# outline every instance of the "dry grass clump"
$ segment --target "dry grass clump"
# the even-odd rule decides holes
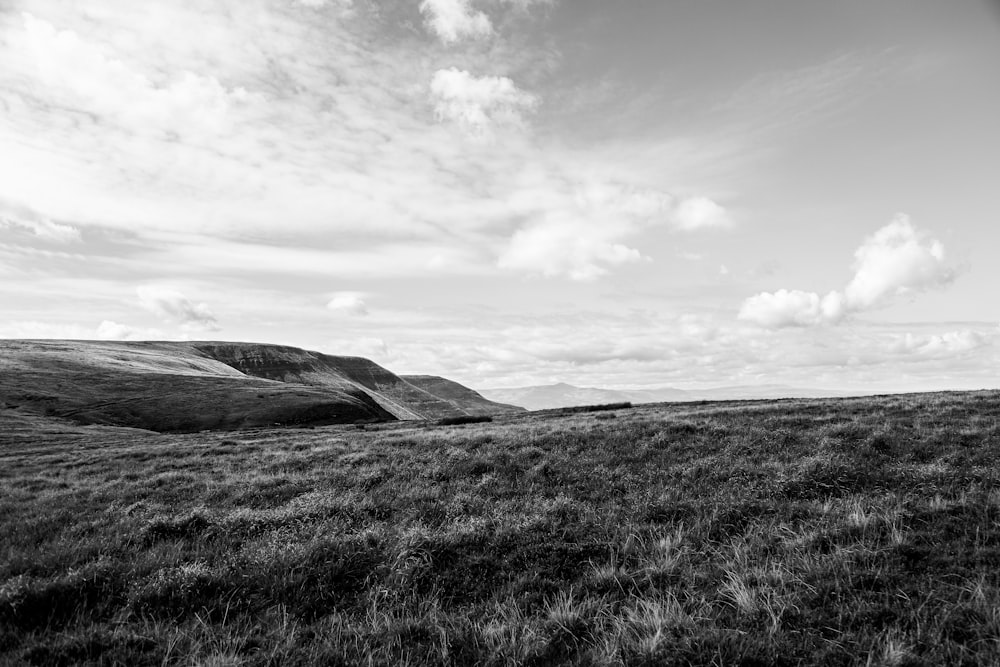
[[[586,413],[522,415],[459,429],[414,424],[176,435],[54,432],[0,448],[0,664],[327,665],[658,665],[662,664],[873,665],[1000,664],[1000,428],[1000,394],[987,392],[859,399],[638,406],[601,421]]]

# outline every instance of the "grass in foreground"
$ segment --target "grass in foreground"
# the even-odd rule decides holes
[[[973,393],[830,400],[634,407],[613,413],[523,416],[455,427],[422,424],[180,435],[47,435],[43,440],[18,439],[0,446],[0,663],[143,665],[465,664],[1000,665],[1000,393]]]

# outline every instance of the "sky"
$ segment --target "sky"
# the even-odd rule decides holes
[[[333,354],[366,356],[398,373],[436,373],[478,389],[568,382],[609,388],[706,387],[769,384],[858,391],[1000,388],[1000,4],[991,0],[285,0],[0,0],[0,337],[147,340],[229,340],[288,344]]]

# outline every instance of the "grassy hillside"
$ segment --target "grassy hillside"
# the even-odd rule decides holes
[[[15,407],[25,412],[65,418],[84,424],[120,425],[159,431],[193,431],[279,425],[316,425],[402,419],[433,419],[508,411],[515,408],[488,402],[473,391],[451,382],[447,397],[441,397],[408,382],[368,359],[327,355],[291,347],[248,343],[76,341],[15,341],[0,341],[0,406]]]
[[[511,415],[484,424],[450,427],[399,422],[364,428],[266,429],[229,433],[163,435],[123,430],[25,422],[8,410],[0,418],[0,538],[0,664],[400,665],[622,665],[1000,665],[1000,393],[984,392],[853,399],[641,406],[615,411]]]
[[[399,419],[431,419],[468,414],[463,406],[447,400],[412,384],[368,359],[357,357],[334,356],[287,346],[238,343],[206,343],[191,344],[195,350],[232,367],[251,377],[260,377],[294,384],[340,390],[351,389],[364,391],[384,409]]]
[[[316,424],[395,419],[361,388],[344,383],[338,387],[313,387],[248,376],[224,363],[197,353],[184,343],[136,343],[73,341],[3,341],[0,345],[0,406],[67,419],[80,423],[127,426],[160,431],[194,431],[280,424]]]

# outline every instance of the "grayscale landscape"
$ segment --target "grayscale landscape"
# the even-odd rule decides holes
[[[1000,665],[1000,161],[1000,0],[0,0],[0,667],[554,667],[916,667]]]

